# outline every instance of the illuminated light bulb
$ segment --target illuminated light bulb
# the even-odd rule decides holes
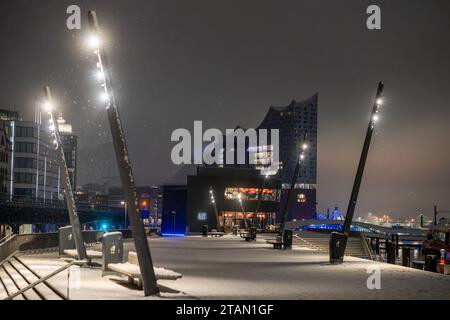
[[[379,117],[379,116],[375,114],[372,119],[373,119],[374,122],[378,121]]]
[[[309,147],[308,146],[305,142],[302,146],[302,149],[305,150]]]
[[[43,107],[45,111],[50,112],[52,111],[53,107],[53,105],[49,102],[47,102],[43,104]]]
[[[53,140],[53,142],[56,146],[57,144],[57,140],[55,140],[57,139]]]
[[[305,157],[306,156],[302,153],[300,156],[300,158],[302,161]]]
[[[104,102],[108,101],[109,97],[107,93],[105,92],[104,92],[100,95],[100,99],[103,103]]]
[[[379,98],[376,100],[376,104],[379,106],[381,106],[383,103],[383,99],[381,98]]]
[[[49,128],[52,132],[53,131],[55,130],[55,127],[52,123]]]
[[[100,45],[100,39],[99,37],[95,35],[91,35],[88,40],[88,44],[93,48],[99,49],[98,48]]]
[[[99,70],[100,71],[96,72],[96,78],[99,80],[103,80],[105,76],[104,75],[103,71]]]

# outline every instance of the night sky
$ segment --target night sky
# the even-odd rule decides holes
[[[96,9],[105,35],[115,88],[137,184],[158,184],[171,181],[178,168],[171,164],[170,155],[171,148],[170,135],[174,129],[183,127],[192,130],[194,120],[202,120],[205,128],[255,127],[261,122],[270,105],[288,105],[293,98],[299,101],[319,92],[318,163],[318,210],[337,205],[345,212],[350,193],[378,80],[385,81],[386,103],[383,107],[373,140],[355,216],[388,213],[395,217],[416,217],[421,212],[431,219],[432,205],[450,209],[450,36],[450,0],[344,1],[180,0],[84,1],[2,0],[0,18],[0,108],[18,110],[24,120],[33,120],[34,108],[42,98],[42,86],[50,85],[66,120],[73,124],[75,133],[79,135],[78,184],[107,181],[106,177],[118,177],[105,110],[98,99],[99,87],[93,77],[94,57],[84,42],[88,29],[84,10]],[[73,32],[66,28],[66,7],[77,3],[84,12],[82,30]],[[371,4],[380,5],[382,12],[382,31],[371,31],[366,28],[366,7]]]

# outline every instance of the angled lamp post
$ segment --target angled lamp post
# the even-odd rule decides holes
[[[56,148],[56,154],[60,168],[62,179],[62,183],[70,221],[72,228],[72,233],[79,261],[80,260],[86,260],[87,256],[86,249],[82,237],[79,218],[73,193],[66,161],[59,131],[59,129],[54,112],[54,107],[52,95],[49,87],[47,85],[44,89],[45,99],[44,109],[48,113],[50,120],[50,128],[52,135],[54,144]]]
[[[127,207],[127,212],[129,219],[143,283],[144,292],[145,296],[158,293],[158,289],[149,246],[141,218],[141,214],[138,203],[134,178],[132,171],[130,159],[126,145],[125,137],[121,122],[113,89],[113,85],[104,48],[102,47],[98,19],[95,11],[88,11],[88,19],[92,34],[89,42],[94,49],[97,57],[98,78],[102,81],[102,85],[103,89],[102,98],[105,101],[115,152],[126,203]]]
[[[372,136],[376,123],[379,117],[378,113],[383,101],[381,97],[384,85],[383,82],[379,82],[374,103],[372,109],[361,155],[351,194],[343,227],[343,233],[335,232],[332,233],[330,239],[330,263],[335,264],[342,263],[350,231],[351,223],[353,219],[355,209],[359,192],[364,171],[369,149]]]
[[[264,191],[269,176],[270,175],[266,174],[262,184],[262,186],[259,190],[258,194],[257,203],[252,218],[252,226],[255,228],[257,228],[257,214],[259,210],[262,199],[262,195]]]
[[[210,187],[210,191],[209,191],[211,199],[211,203],[213,206],[216,219],[216,228],[218,232],[220,227],[218,211],[216,201],[214,195],[213,189],[211,185]]]
[[[281,218],[278,236],[283,237],[288,210],[290,203],[293,191],[294,191],[296,183],[297,183],[298,176],[301,166],[302,163],[305,157],[305,153],[308,148],[308,144],[306,143],[307,133],[306,131],[305,133],[303,141],[303,142],[301,146],[301,150],[302,150],[298,157],[298,159],[293,173],[290,187],[285,204]]]
[[[240,205],[243,215],[244,225],[247,230],[248,225],[245,211],[244,206],[242,201],[242,197],[240,192],[238,195],[238,201]]]

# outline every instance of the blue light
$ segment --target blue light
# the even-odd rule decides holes
[[[108,226],[106,225],[108,224],[102,224],[101,228],[102,230],[106,230]]]
[[[166,237],[184,237],[185,235],[186,234],[178,233],[161,233],[161,236]]]

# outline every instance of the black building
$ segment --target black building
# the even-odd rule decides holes
[[[258,193],[260,188],[264,187],[259,209],[256,213],[259,229],[267,229],[275,223],[277,214],[280,208],[281,180],[271,177],[265,179],[258,170],[247,168],[227,168],[199,167],[196,175],[190,175],[187,179],[187,222],[189,232],[200,232],[203,225],[208,225],[211,230],[217,227],[231,233],[233,226],[244,227],[246,222],[251,221],[257,206]],[[217,222],[215,208],[212,202],[210,190],[211,190],[218,213],[219,225]],[[166,200],[165,192],[162,197],[165,204]]]

